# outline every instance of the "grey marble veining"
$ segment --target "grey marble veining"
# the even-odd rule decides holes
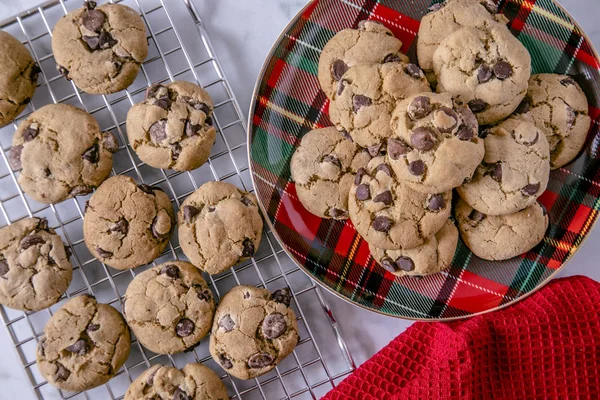
[[[199,11],[244,112],[248,110],[256,78],[272,45],[292,17],[306,4],[305,0],[193,0]],[[386,317],[360,309],[331,295],[326,294],[343,331],[355,360],[359,364],[365,361],[392,339],[410,326],[411,322]],[[11,346],[4,330],[0,328],[0,353],[2,357],[0,364],[0,399],[14,399],[27,400],[35,398],[14,351]],[[560,276],[582,274],[600,281],[600,271],[597,267],[597,247],[600,243],[600,229],[595,229],[580,250]],[[561,0],[561,2],[580,24],[596,46],[600,48],[600,25],[596,24],[600,17],[600,7],[596,0]],[[0,20],[20,11],[35,6],[40,0],[0,0]],[[195,30],[186,34],[195,35]]]

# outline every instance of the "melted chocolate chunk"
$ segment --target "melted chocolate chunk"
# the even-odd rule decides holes
[[[150,126],[149,130],[149,134],[152,141],[156,143],[159,143],[166,139],[167,135],[166,129],[167,121],[168,120],[164,119],[156,122]]]
[[[401,257],[396,260],[396,264],[401,270],[409,272],[409,271],[413,271],[415,268],[414,262],[408,257]]]
[[[532,196],[536,195],[540,188],[540,183],[536,183],[532,184],[529,184],[522,188],[521,190],[524,195],[528,196]]]
[[[428,151],[432,149],[435,145],[435,140],[434,136],[430,130],[426,128],[422,127],[417,127],[413,132],[410,137],[411,143],[415,149],[423,151]]]
[[[423,72],[419,66],[415,64],[409,63],[405,68],[405,72],[407,73],[412,77],[416,79],[420,79],[424,77],[424,73]]]
[[[66,346],[66,350],[72,353],[80,355],[84,355],[88,353],[91,348],[90,344],[84,339],[79,339],[73,344],[67,347]]]
[[[365,169],[366,168],[359,168],[356,173],[354,183],[355,185],[359,185],[361,183],[362,179],[364,176],[368,176],[368,174]]]
[[[82,154],[82,158],[87,161],[94,164],[98,162],[99,160],[99,147],[97,143],[95,143]]]
[[[170,264],[169,265],[163,266],[161,269],[160,273],[169,277],[175,279],[179,278],[180,274],[180,270],[179,269],[176,265]]]
[[[390,191],[388,190],[387,190],[376,195],[373,199],[374,202],[380,202],[387,206],[391,205],[393,201],[393,197]]]
[[[485,83],[491,80],[493,76],[493,73],[489,66],[483,64],[478,68],[477,72],[478,82],[481,83]]]
[[[109,258],[113,256],[113,253],[105,250],[99,247],[96,247],[96,251],[99,257],[102,258]]]
[[[387,150],[389,155],[392,160],[397,160],[408,153],[410,150],[410,148],[402,142],[398,140],[394,139],[388,139],[387,146]]]
[[[243,242],[242,245],[243,246],[242,253],[242,257],[251,257],[254,255],[255,251],[255,247],[253,242],[250,238],[246,238]]]
[[[23,146],[21,145],[17,145],[12,147],[8,156],[8,160],[11,168],[13,169],[11,170],[17,171],[21,169],[22,167],[21,160],[21,156],[23,148]]]
[[[283,304],[289,307],[290,306],[291,298],[291,293],[289,288],[281,288],[283,289],[276,290],[272,295],[272,300],[275,302]]]
[[[412,175],[419,176],[423,175],[425,171],[425,165],[423,161],[421,160],[416,160],[409,163],[408,166],[409,171]]]
[[[251,368],[255,368],[255,369],[267,367],[273,363],[274,359],[270,354],[265,352],[260,352],[262,353],[257,353],[251,356],[248,361],[248,366]]]
[[[120,233],[124,235],[126,235],[128,231],[128,221],[124,219],[121,219],[113,225],[110,229],[109,231],[112,232]]]
[[[274,339],[279,337],[284,334],[287,329],[287,323],[285,318],[282,314],[278,313],[273,313],[266,316],[262,324],[262,332],[265,337],[269,339]]]
[[[231,369],[233,366],[233,364],[231,360],[223,353],[219,353],[218,355],[219,363],[224,369]]]
[[[413,99],[413,100],[409,105],[407,110],[408,114],[411,119],[416,120],[421,119],[427,116],[431,113],[432,109],[429,97],[424,96],[420,96]]]
[[[386,270],[392,273],[393,273],[397,272],[398,268],[396,264],[392,259],[388,257],[383,257],[385,258],[381,259],[380,265]]]
[[[190,320],[186,318],[182,318],[177,324],[175,330],[176,330],[176,334],[180,337],[186,337],[192,334],[195,328],[195,324]]]
[[[40,236],[33,233],[27,236],[26,236],[21,240],[19,245],[21,250],[25,250],[33,246],[40,244],[44,244],[45,240]]]
[[[430,211],[438,211],[442,210],[445,206],[445,200],[442,194],[435,194],[431,195],[428,201],[428,206],[427,206]]]
[[[372,100],[369,98],[365,96],[361,95],[355,95],[353,98],[353,110],[356,114],[361,108],[369,106],[372,104]]]
[[[200,213],[201,209],[191,206],[184,206],[183,208],[184,222],[186,223],[190,223],[195,216]]]
[[[484,101],[480,99],[475,99],[470,101],[469,100],[468,105],[469,107],[473,113],[480,113],[486,110],[489,106],[489,104]]]
[[[334,80],[339,81],[346,72],[348,69],[348,67],[344,61],[338,59],[333,62],[332,67],[332,75],[334,79]]]
[[[513,75],[513,68],[508,62],[502,61],[498,63],[493,67],[493,72],[496,77],[501,80],[505,80]]]
[[[361,201],[364,201],[370,198],[370,187],[366,184],[360,184],[359,186],[358,184],[355,194],[357,199]]]
[[[218,326],[222,328],[225,332],[229,332],[233,330],[234,329],[236,324],[235,323],[231,317],[230,314],[225,314],[218,322]]]
[[[375,231],[382,232],[387,232],[391,229],[392,225],[392,220],[389,218],[385,216],[378,216],[373,220],[372,225],[372,226]]]

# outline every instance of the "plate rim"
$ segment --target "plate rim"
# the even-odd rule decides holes
[[[266,223],[284,252],[300,270],[319,286],[340,299],[352,305],[383,316],[404,320],[427,322],[448,322],[467,319],[500,310],[516,304],[534,294],[545,286],[570,263],[573,257],[587,241],[592,231],[596,226],[600,217],[596,218],[585,237],[574,252],[570,253],[561,266],[533,289],[509,302],[486,310],[464,316],[437,318],[420,318],[404,316],[389,313],[368,307],[339,293],[315,277],[305,266],[300,263],[287,247],[269,218],[261,197],[257,194],[257,201]],[[253,166],[251,154],[253,117],[257,102],[257,97],[265,72],[281,41],[289,30],[312,4],[324,0],[308,0],[306,4],[295,14],[278,35],[266,56],[258,75],[252,93],[247,123],[247,142],[246,147],[251,180],[256,192],[255,172]],[[566,15],[581,32],[582,36],[588,43],[595,59],[600,63],[600,56],[591,39],[570,12],[556,0],[549,0]]]

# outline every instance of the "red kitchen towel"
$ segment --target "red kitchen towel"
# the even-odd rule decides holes
[[[467,320],[445,323],[416,323],[373,357],[324,397],[329,400],[436,399],[499,399],[503,400],[540,399],[600,399],[600,284],[586,277],[579,276],[554,280],[541,290],[515,305],[499,311],[477,316]]]

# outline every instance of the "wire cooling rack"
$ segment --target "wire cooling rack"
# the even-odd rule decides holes
[[[131,381],[151,365],[159,363],[181,367],[190,362],[202,362],[220,374],[232,398],[244,399],[319,398],[353,370],[355,366],[335,319],[320,290],[285,254],[270,231],[266,229],[261,246],[254,258],[221,275],[205,276],[217,298],[236,285],[247,284],[274,289],[289,286],[294,296],[293,306],[298,317],[300,340],[296,350],[273,371],[254,380],[242,381],[228,376],[210,357],[206,338],[192,352],[171,356],[155,355],[134,340],[130,357],[124,366],[110,382],[87,392],[75,393],[61,391],[48,384],[40,374],[35,363],[35,348],[45,324],[51,316],[68,298],[85,293],[94,294],[99,301],[122,310],[122,296],[133,277],[149,266],[121,272],[109,268],[94,258],[85,247],[82,230],[84,205],[89,196],[72,199],[51,206],[37,203],[22,192],[17,183],[18,172],[10,171],[7,160],[13,134],[19,122],[36,109],[48,103],[68,103],[84,109],[98,120],[103,130],[114,132],[121,146],[114,157],[113,174],[129,175],[141,182],[162,187],[177,210],[182,200],[200,185],[211,180],[226,181],[248,190],[252,188],[247,159],[245,120],[194,5],[188,0],[126,0],[121,2],[139,11],[147,26],[149,54],[135,82],[125,91],[105,96],[87,95],[57,73],[51,49],[51,29],[62,15],[81,6],[81,1],[53,0],[0,23],[0,27],[23,42],[42,69],[36,93],[26,110],[14,123],[0,130],[0,228],[28,216],[45,217],[73,250],[74,280],[59,303],[47,310],[27,314],[0,306],[0,318],[39,399],[122,399]],[[126,143],[125,118],[130,106],[142,100],[147,86],[151,83],[184,80],[200,83],[211,95],[215,104],[214,122],[218,133],[209,161],[199,169],[184,173],[151,168],[139,160]],[[167,250],[152,265],[174,259],[185,259],[175,233]]]

